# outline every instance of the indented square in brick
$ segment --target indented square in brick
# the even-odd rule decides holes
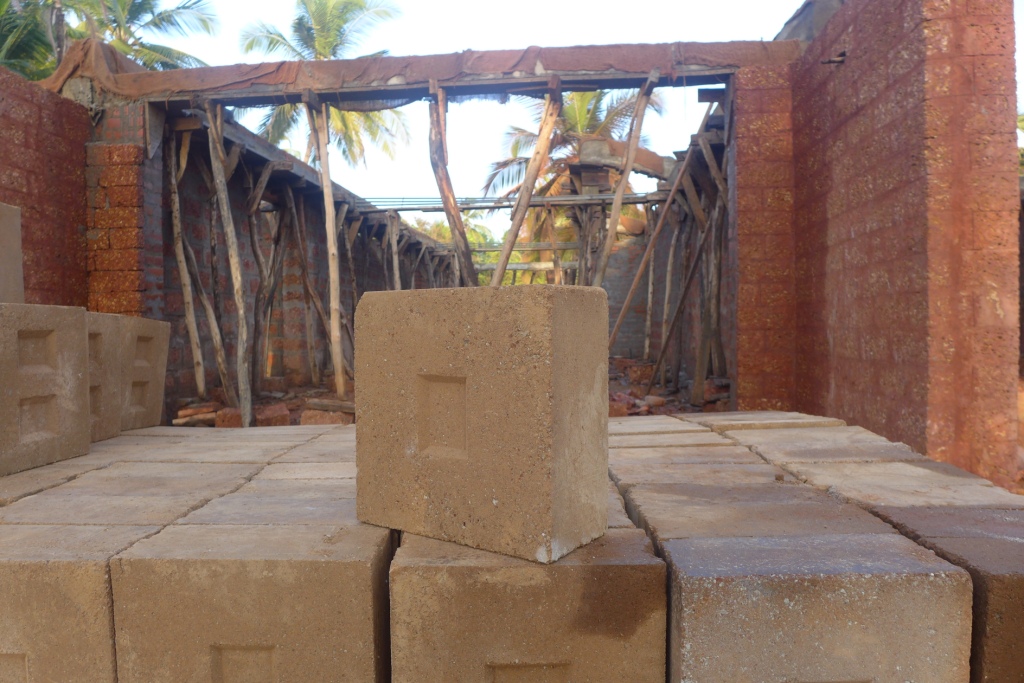
[[[432,375],[420,375],[417,379],[418,406],[416,420],[419,437],[418,442],[419,452],[428,457],[464,459],[468,458],[467,445],[467,430],[466,377],[448,377]]]
[[[478,288],[366,293],[356,314],[358,515],[364,522],[545,563],[552,562],[601,535],[607,526],[607,298],[603,290],[585,287],[539,286],[533,287]]]
[[[23,654],[0,653],[0,683],[28,683],[27,662],[27,657]]]
[[[277,683],[279,679],[275,667],[274,646],[236,646],[218,645],[211,647],[213,683]]]
[[[84,309],[50,306],[0,303],[0,425],[7,427],[0,430],[0,476],[13,473],[84,454],[88,450],[89,434],[88,361],[86,318]]]
[[[570,665],[565,663],[545,664],[528,664],[517,663],[513,664],[493,664],[488,666],[488,674],[487,683],[569,683]]]

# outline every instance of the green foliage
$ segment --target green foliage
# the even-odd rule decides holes
[[[499,247],[501,243],[494,239],[489,230],[480,222],[483,217],[482,211],[473,211],[462,214],[468,242],[471,247]],[[414,221],[414,227],[438,242],[452,244],[451,230],[446,219],[438,219],[429,221],[422,217],[416,217]],[[496,251],[475,252],[473,260],[475,264],[497,263],[500,253]],[[480,286],[486,286],[490,284],[491,272],[479,272],[478,275]],[[506,272],[503,284],[512,285],[512,272]],[[510,262],[520,262],[520,256],[519,252],[513,252]]]
[[[370,32],[380,24],[397,15],[397,10],[382,0],[296,0],[296,17],[291,24],[291,36],[287,37],[276,27],[259,21],[243,30],[241,46],[244,52],[259,52],[292,60],[326,60],[350,58]],[[335,144],[348,164],[354,166],[365,163],[367,141],[393,158],[397,145],[408,143],[408,130],[404,117],[397,111],[350,112],[331,109],[330,130]],[[261,122],[258,132],[272,143],[279,144],[301,127],[305,118],[301,105],[284,105],[269,110]],[[306,162],[315,160],[313,145],[307,141]]]
[[[174,7],[162,8],[156,0],[75,0],[72,9],[81,19],[80,23],[68,31],[70,38],[96,37],[103,40],[126,56],[149,69],[160,70],[205,66],[203,61],[185,52],[150,41],[150,37],[179,35],[186,36],[195,33],[213,34],[217,27],[217,21],[207,0],[184,0]]]
[[[24,0],[17,5],[10,0],[0,0],[0,65],[33,80],[43,78],[50,74],[55,66],[50,42],[47,35],[42,3],[32,0]]]

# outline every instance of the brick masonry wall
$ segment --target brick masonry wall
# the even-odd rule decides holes
[[[0,67],[0,202],[20,207],[22,214],[22,244],[26,302],[38,304],[85,306],[87,301],[87,268],[85,251],[86,213],[85,164],[86,147],[91,131],[89,114],[85,108],[50,92]]]
[[[729,150],[730,222],[723,271],[723,331],[728,364],[736,388],[737,406],[740,410],[792,410],[796,388],[796,315],[793,226],[794,203],[792,68],[788,66],[741,68],[734,78],[733,123],[736,137]]]
[[[1011,0],[851,0],[810,46],[795,70],[793,115],[796,188],[797,367],[796,404],[800,410],[837,416],[1008,485],[1022,469],[1016,458],[1016,389],[1019,323],[1016,218],[1019,200],[1015,164],[1013,30]],[[846,52],[843,64],[821,64]]]

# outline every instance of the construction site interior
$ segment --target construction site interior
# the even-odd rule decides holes
[[[278,683],[288,681],[744,683],[1024,683],[1024,453],[1019,444],[1021,179],[1018,168],[1013,0],[808,0],[775,41],[558,47],[147,71],[96,39],[74,43],[52,77],[34,83],[0,67],[0,683]],[[421,204],[371,202],[330,181],[329,164],[307,165],[237,123],[232,108],[303,104],[319,159],[327,160],[329,111],[378,111],[429,101],[431,162],[440,198]],[[448,103],[514,95],[544,103],[537,141],[517,194],[501,198],[457,198],[447,167]],[[584,138],[559,194],[533,194],[565,93],[635,89],[629,139]],[[640,145],[648,99],[662,88],[694,88],[707,113],[671,158]],[[465,211],[511,208],[511,226],[502,245],[475,246],[466,239]],[[443,212],[453,238],[442,243],[402,219],[409,211]],[[649,193],[628,188],[631,173],[657,181]],[[555,235],[556,212],[572,240]],[[524,238],[527,217],[543,229]]]

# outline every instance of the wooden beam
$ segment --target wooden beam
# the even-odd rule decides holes
[[[654,69],[638,95],[633,115],[627,153],[616,190],[615,197],[609,217],[606,240],[598,261],[592,286],[600,287],[602,283],[617,236],[617,229],[622,207],[625,190],[632,172],[641,135],[642,127],[646,111],[655,87],[660,79],[660,73],[658,69]]]
[[[559,80],[555,77],[549,85],[549,93],[547,97],[535,148],[527,167],[512,213],[510,228],[505,237],[505,241],[491,281],[491,286],[500,286],[514,246],[529,209],[535,186],[541,170],[547,163],[552,136],[556,124],[562,110],[562,93]]]
[[[552,271],[556,269],[556,264],[552,261],[544,261],[540,262],[510,263],[506,265],[506,271],[518,271],[537,272]],[[481,272],[495,271],[498,264],[493,263],[489,264],[480,264],[477,269]],[[565,270],[576,269],[580,265],[576,262],[561,262],[560,267]]]

